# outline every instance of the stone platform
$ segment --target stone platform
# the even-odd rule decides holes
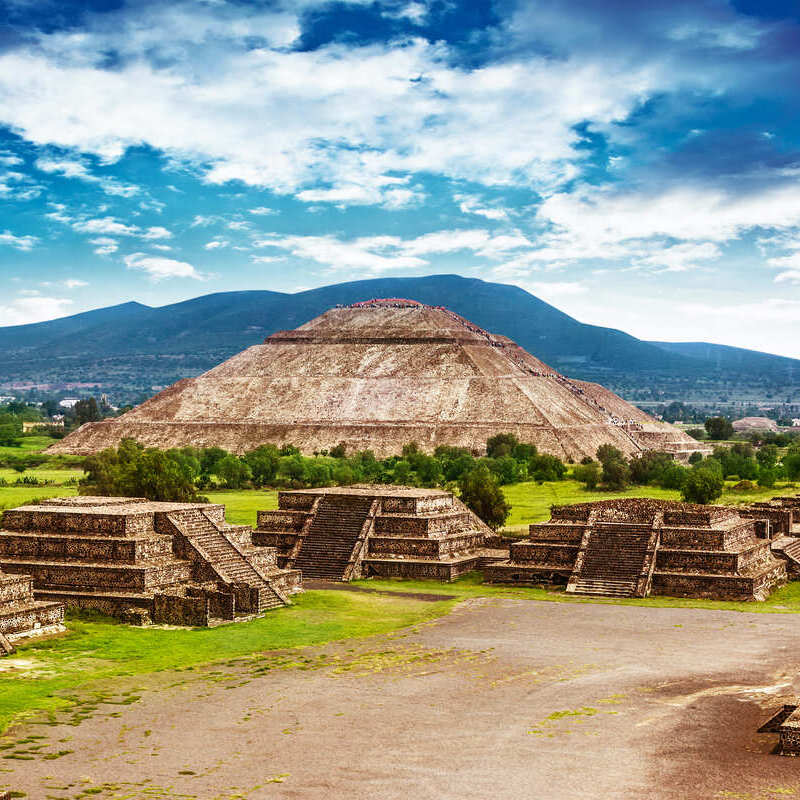
[[[258,512],[257,529],[252,538],[255,544],[278,548],[278,565],[301,570],[304,577],[346,581],[361,577],[435,578],[446,582],[505,556],[505,552],[485,547],[485,541],[493,532],[451,493],[436,489],[382,486],[333,487],[279,492],[279,510]]]
[[[787,581],[786,563],[773,555],[769,541],[756,536],[757,520],[741,516],[732,507],[696,505],[644,499],[623,499],[553,507],[550,521],[530,525],[530,539],[511,545],[509,560],[487,566],[484,577],[490,582],[532,584],[551,582],[566,584],[568,592],[609,596],[645,596],[652,594],[731,600],[764,600],[775,587]]]
[[[31,576],[36,600],[64,603],[71,608],[93,608],[131,621],[194,625],[212,625],[245,618],[289,603],[288,594],[300,588],[300,574],[278,568],[276,551],[252,546],[251,529],[225,523],[224,506],[211,504],[156,503],[137,498],[79,497],[54,499],[4,512],[0,526],[0,566],[6,573]]]
[[[31,576],[23,574],[8,574],[0,571],[0,655],[7,654],[12,648],[11,643],[18,639],[30,636],[63,631],[64,603],[34,599],[33,582]]]

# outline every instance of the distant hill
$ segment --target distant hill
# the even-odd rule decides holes
[[[675,343],[654,341],[650,343],[668,352],[700,360],[716,369],[737,372],[748,372],[754,375],[764,375],[768,377],[782,375],[790,382],[800,382],[800,360],[736,347],[699,342],[681,342]]]
[[[158,308],[128,303],[42,323],[0,328],[0,382],[24,380],[39,383],[57,383],[67,381],[100,382],[104,387],[140,391],[198,373],[278,330],[295,328],[333,306],[378,297],[397,296],[448,307],[486,329],[506,335],[547,363],[576,379],[605,380],[611,385],[644,386],[656,376],[666,380],[729,370],[756,374],[778,384],[800,382],[800,361],[741,349],[699,344],[675,344],[643,341],[617,330],[584,324],[518,287],[451,275],[439,275],[416,278],[386,278],[342,283],[293,294],[265,291],[244,291],[213,294]]]

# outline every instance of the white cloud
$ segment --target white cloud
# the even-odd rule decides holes
[[[652,253],[636,258],[635,263],[640,266],[659,268],[667,272],[681,272],[690,270],[699,266],[699,262],[704,262],[718,259],[721,255],[721,249],[715,244],[710,242],[698,243],[688,242],[661,248],[656,248]]]
[[[172,237],[172,233],[166,228],[159,226],[153,226],[148,228],[141,234],[141,238],[147,240],[153,240],[168,239]]]
[[[413,174],[426,173],[498,186],[522,185],[546,192],[575,176],[583,157],[575,127],[589,119],[597,130],[610,131],[652,94],[673,88],[677,80],[670,66],[654,59],[633,65],[624,59],[596,59],[578,52],[567,58],[551,58],[520,49],[519,55],[477,68],[459,67],[445,44],[415,39],[363,46],[334,43],[307,52],[285,48],[286,38],[276,34],[276,24],[290,36],[298,31],[293,15],[253,12],[234,20],[227,9],[174,3],[169,10],[150,9],[146,26],[135,9],[116,14],[115,24],[73,32],[39,33],[33,44],[0,53],[0,120],[37,144],[50,144],[114,161],[129,147],[146,144],[165,153],[176,163],[192,164],[213,184],[237,180],[316,203],[369,204],[403,207],[420,199],[421,189],[405,185]],[[410,19],[420,19],[426,6],[414,2],[400,9]],[[119,64],[113,71],[102,67],[110,50],[121,53]],[[252,40],[261,38],[282,45],[253,47]],[[209,42],[213,42],[214,69],[208,69]],[[700,74],[695,81],[712,85],[712,77]]]
[[[5,305],[0,305],[0,319],[3,325],[20,325],[43,321],[66,315],[72,300],[66,298],[52,297],[35,294],[34,295],[20,296]]]
[[[206,243],[204,246],[204,249],[209,250],[219,249],[224,248],[229,246],[229,241],[220,239],[216,239]]]
[[[284,257],[280,256],[267,256],[251,255],[250,259],[254,263],[263,264],[279,262],[284,260]]]
[[[261,206],[250,209],[248,213],[255,215],[261,216],[270,215],[276,215],[280,213],[276,210],[265,206]]]
[[[109,237],[98,237],[90,240],[90,243],[95,246],[94,252],[99,255],[109,255],[117,251],[119,246],[117,240]]]
[[[237,220],[232,220],[227,223],[227,228],[231,230],[239,231],[243,230],[247,230],[251,227],[251,223],[247,221]]]
[[[31,251],[38,241],[37,237],[30,235],[19,236],[7,231],[0,233],[0,245],[9,246],[21,251]]]
[[[66,288],[71,289],[80,288],[88,286],[89,284],[88,282],[80,279],[68,279],[62,282]]]
[[[124,261],[128,269],[144,271],[152,280],[157,281],[169,278],[190,278],[196,280],[205,280],[206,276],[202,275],[189,263],[158,256],[149,256],[143,253],[135,253],[124,257]]]
[[[774,279],[776,283],[791,283],[800,284],[800,269],[793,270],[789,270],[779,273]]]
[[[90,234],[108,234],[114,236],[137,236],[140,232],[138,227],[128,225],[119,221],[113,217],[108,216],[101,218],[96,218],[72,222],[73,229],[79,232]]]
[[[76,159],[47,157],[41,157],[35,162],[35,166],[41,171],[53,174],[60,174],[65,177],[99,185],[103,192],[110,195],[126,197],[130,197],[140,192],[139,186],[122,183],[112,176],[97,176],[90,171],[84,162]]]
[[[508,219],[508,213],[505,209],[499,208],[488,207],[481,202],[480,198],[473,196],[458,194],[454,196],[454,200],[459,203],[459,207],[462,213],[481,216],[494,221],[504,221]]]
[[[297,258],[310,260],[337,269],[361,269],[376,273],[399,269],[423,267],[429,263],[428,257],[465,251],[492,259],[502,258],[519,249],[531,246],[531,242],[519,233],[507,234],[494,234],[482,229],[441,230],[409,239],[392,236],[375,236],[344,240],[330,236],[269,236],[255,241],[253,246],[275,248],[288,251]]]

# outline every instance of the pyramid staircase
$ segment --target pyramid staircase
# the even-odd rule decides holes
[[[776,539],[772,541],[771,546],[772,552],[779,557],[783,558],[787,563],[787,568],[792,574],[796,575],[800,574],[800,537],[795,536],[789,537],[785,536]]]
[[[653,526],[628,523],[604,523],[597,523],[585,533],[581,547],[583,559],[578,558],[578,564],[568,583],[567,592],[614,597],[626,597],[643,596],[644,592],[640,591],[639,580],[642,575],[652,573],[655,548],[650,547]]]
[[[348,579],[347,570],[355,556],[354,551],[363,538],[362,533],[373,508],[373,497],[336,496],[332,494],[321,497],[309,529],[303,537],[293,564],[293,569],[301,569],[304,579],[311,578],[340,581]]]
[[[169,514],[169,519],[222,582],[233,584],[243,584],[258,589],[258,613],[288,604],[287,600],[273,584],[258,572],[239,550],[225,535],[223,531],[200,509],[195,508]]]

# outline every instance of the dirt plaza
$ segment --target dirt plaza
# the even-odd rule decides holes
[[[793,702],[799,690],[800,632],[794,615],[618,605],[610,603],[557,603],[480,597],[462,602],[448,616],[391,634],[235,660],[194,670],[117,679],[109,691],[136,701],[113,704],[87,700],[85,714],[53,718],[47,726],[35,717],[9,730],[5,742],[36,742],[29,757],[3,760],[3,781],[30,798],[317,798],[322,796],[362,798],[717,798],[779,798],[800,793],[800,761],[771,754],[778,736],[756,731],[781,703]]]

